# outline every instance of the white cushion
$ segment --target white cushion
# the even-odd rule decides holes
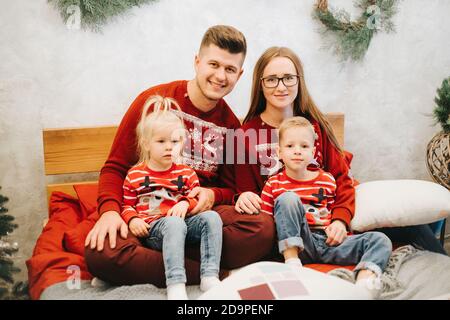
[[[283,300],[338,299],[369,299],[369,295],[367,291],[356,286],[352,283],[341,279],[306,267],[294,266],[282,263],[274,262],[257,262],[242,268],[235,272],[225,279],[220,284],[201,295],[198,299],[203,300],[273,300],[278,299]]]
[[[418,180],[384,180],[382,181],[374,181],[362,183],[355,188],[356,196],[356,202],[355,215],[351,222],[351,230],[364,231],[382,227],[407,226],[431,223],[450,216],[450,193],[445,187],[433,182]]]
[[[428,299],[430,300],[449,300],[450,302],[450,293],[446,293],[448,294],[445,294]]]

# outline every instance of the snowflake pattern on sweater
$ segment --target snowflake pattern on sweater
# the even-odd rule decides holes
[[[177,115],[184,120],[184,123],[187,130],[187,140],[184,147],[181,162],[186,165],[197,171],[216,173],[220,164],[224,163],[224,138],[227,132],[227,128],[219,126],[211,122],[206,121],[182,111],[176,111]]]

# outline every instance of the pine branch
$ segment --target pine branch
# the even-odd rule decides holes
[[[8,283],[0,280],[0,300],[29,300],[30,298],[28,292],[28,285],[26,282],[22,282],[22,281],[17,283],[12,286]]]
[[[6,236],[7,235],[12,232],[16,227],[17,229],[17,224],[10,223],[14,220],[14,217],[13,217],[9,215],[0,215],[0,237]]]
[[[10,247],[6,248],[0,249],[0,257],[7,256],[5,257],[10,256],[12,255],[18,251],[18,249],[14,247]]]
[[[68,10],[70,6],[75,6],[80,9],[81,17],[81,26],[85,29],[90,29],[93,31],[100,31],[102,25],[104,24],[135,6],[140,6],[148,3],[158,1],[156,0],[110,0],[106,1],[92,0],[48,0],[48,2],[53,4],[60,12],[62,18],[65,23],[67,22],[71,14]]]
[[[433,117],[435,121],[435,125],[439,123],[445,133],[450,133],[450,77],[443,80],[441,87],[437,89],[437,96],[434,100],[436,105],[433,111]]]
[[[14,266],[14,262],[9,259],[0,259],[0,279],[1,279],[9,283],[13,283],[14,282],[13,278],[12,273],[15,273],[20,272],[20,269]]]

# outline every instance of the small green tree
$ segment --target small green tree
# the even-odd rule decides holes
[[[8,200],[8,198],[0,194],[0,300],[11,299],[27,299],[27,285],[22,282],[14,284],[13,273],[20,272],[19,268],[15,267],[12,258],[13,254],[18,251],[17,245],[16,245],[4,240],[13,230],[17,228],[17,224],[13,224],[14,217],[7,214],[8,210],[4,205]]]
[[[443,80],[441,87],[437,89],[437,95],[434,100],[436,105],[433,111],[433,118],[436,120],[435,124],[439,123],[445,133],[450,133],[450,77]]]

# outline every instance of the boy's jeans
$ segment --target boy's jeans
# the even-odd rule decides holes
[[[300,251],[299,257],[303,263],[322,263],[342,265],[357,265],[354,270],[355,274],[360,270],[364,269],[368,269],[372,271],[379,277],[387,265],[392,249],[392,244],[388,237],[382,233],[378,232],[367,232],[362,234],[349,236],[344,242],[337,246],[331,247],[326,244],[327,235],[323,230],[311,231],[307,222],[304,208],[298,195],[293,192],[285,192],[276,199],[274,209],[274,213],[279,243],[278,244],[280,253],[291,247],[298,247]]]
[[[166,279],[166,286],[186,282],[186,275],[184,262],[185,252],[185,243],[194,244],[200,242],[201,264],[200,277],[211,276],[218,277],[219,272],[222,243],[222,221],[218,213],[214,211],[206,211],[184,219],[172,216],[160,218],[150,224],[149,235],[144,241],[144,245],[154,249],[162,251],[165,269]]]

